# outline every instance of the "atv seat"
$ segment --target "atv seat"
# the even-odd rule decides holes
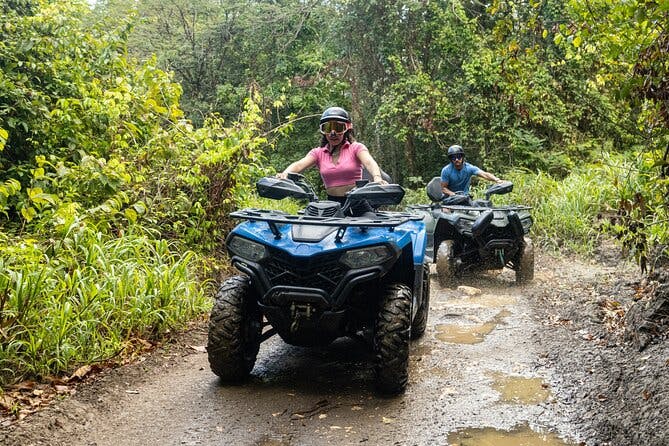
[[[440,202],[444,197],[441,186],[441,177],[435,177],[427,183],[426,190],[429,199],[433,202]]]
[[[471,206],[472,202],[470,196],[459,192],[451,196],[445,196],[442,191],[441,184],[441,177],[435,177],[426,185],[426,191],[428,196],[432,202],[440,202],[444,205],[451,206]]]

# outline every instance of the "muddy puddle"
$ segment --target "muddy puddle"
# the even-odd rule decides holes
[[[490,428],[475,428],[459,431],[449,435],[447,444],[450,446],[571,446],[575,444],[566,442],[554,434],[537,432],[531,429],[527,425],[523,425],[513,430],[507,431]]]
[[[467,296],[447,303],[446,306],[460,306],[465,305],[469,307],[492,308],[499,308],[517,303],[518,299],[517,297],[506,295],[478,294],[480,295]]]
[[[483,342],[486,336],[492,332],[499,324],[503,322],[505,318],[511,315],[510,311],[504,310],[496,315],[492,320],[481,324],[471,325],[449,324],[440,324],[436,325],[436,338],[444,342],[459,344],[475,344]]]
[[[500,393],[500,402],[515,404],[538,404],[546,401],[550,398],[551,393],[548,387],[541,378],[529,378],[518,376],[511,376],[500,373],[496,373],[492,374],[493,382],[492,388]]]

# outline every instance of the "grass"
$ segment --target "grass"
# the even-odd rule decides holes
[[[574,173],[561,181],[543,174],[531,175],[520,173],[513,174],[509,177],[514,183],[515,198],[521,203],[531,206],[534,223],[532,233],[543,247],[555,251],[565,250],[587,255],[592,254],[602,233],[597,218],[601,211],[610,206],[615,196],[615,191],[598,169],[584,169]]]
[[[180,252],[165,241],[127,234],[121,238],[111,238],[88,228],[81,228],[46,246],[36,241],[4,246],[0,258],[0,382],[2,386],[28,378],[38,378],[70,372],[80,365],[107,360],[122,353],[133,339],[157,339],[170,331],[184,327],[187,322],[209,310],[208,284],[195,274],[198,269],[198,259],[193,252]]]

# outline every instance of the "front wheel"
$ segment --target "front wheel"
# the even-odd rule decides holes
[[[454,244],[453,240],[445,240],[440,243],[436,255],[436,265],[437,275],[439,282],[442,287],[450,287],[454,285],[455,281],[455,267],[453,255],[454,248]]]
[[[234,276],[222,284],[217,294],[216,299],[210,315],[207,350],[211,370],[224,381],[231,382],[240,381],[247,377],[254,366],[260,346],[262,326],[262,316],[251,292],[249,279],[241,276]]]
[[[411,327],[411,339],[417,339],[423,335],[426,330],[429,310],[430,290],[429,265],[423,265],[422,278],[422,293],[421,300],[419,303],[419,307],[414,317]]]
[[[391,284],[384,290],[376,324],[375,335],[376,365],[376,381],[377,387],[381,393],[393,395],[403,392],[407,386],[408,380],[409,345],[410,341],[412,292],[407,286],[400,284]]]
[[[533,244],[530,238],[526,237],[524,239],[524,247],[518,262],[517,263],[515,273],[517,284],[525,284],[531,282],[534,277],[534,253]]]

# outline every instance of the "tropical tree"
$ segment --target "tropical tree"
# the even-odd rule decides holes
[[[614,227],[624,244],[631,248],[645,270],[649,259],[652,267],[656,260],[668,254],[669,232],[669,211],[667,205],[669,194],[669,84],[666,74],[669,70],[669,4],[663,1],[637,0],[614,2],[603,0],[591,0],[584,2],[569,1],[568,5],[573,21],[553,29],[553,40],[564,48],[566,59],[595,58],[600,61],[600,71],[588,81],[592,88],[609,92],[626,103],[633,123],[629,130],[635,137],[636,144],[630,148],[636,151],[636,162],[619,186],[618,218]]]
[[[332,28],[340,13],[335,5],[317,0],[251,1],[211,0],[187,1],[183,0],[134,2],[125,0],[106,0],[97,4],[96,11],[102,15],[126,17],[130,10],[134,25],[129,41],[130,52],[141,59],[156,55],[160,67],[173,73],[184,90],[182,103],[187,117],[199,125],[208,113],[216,112],[226,121],[237,119],[249,89],[261,92],[263,101],[261,108],[272,111],[263,125],[267,135],[274,143],[275,149],[266,153],[273,165],[285,165],[297,156],[301,156],[317,142],[317,116],[324,107],[335,104],[348,105],[351,99],[345,96],[349,85],[342,81],[340,73],[346,69],[337,63],[337,48]],[[294,129],[290,140],[274,138]]]

